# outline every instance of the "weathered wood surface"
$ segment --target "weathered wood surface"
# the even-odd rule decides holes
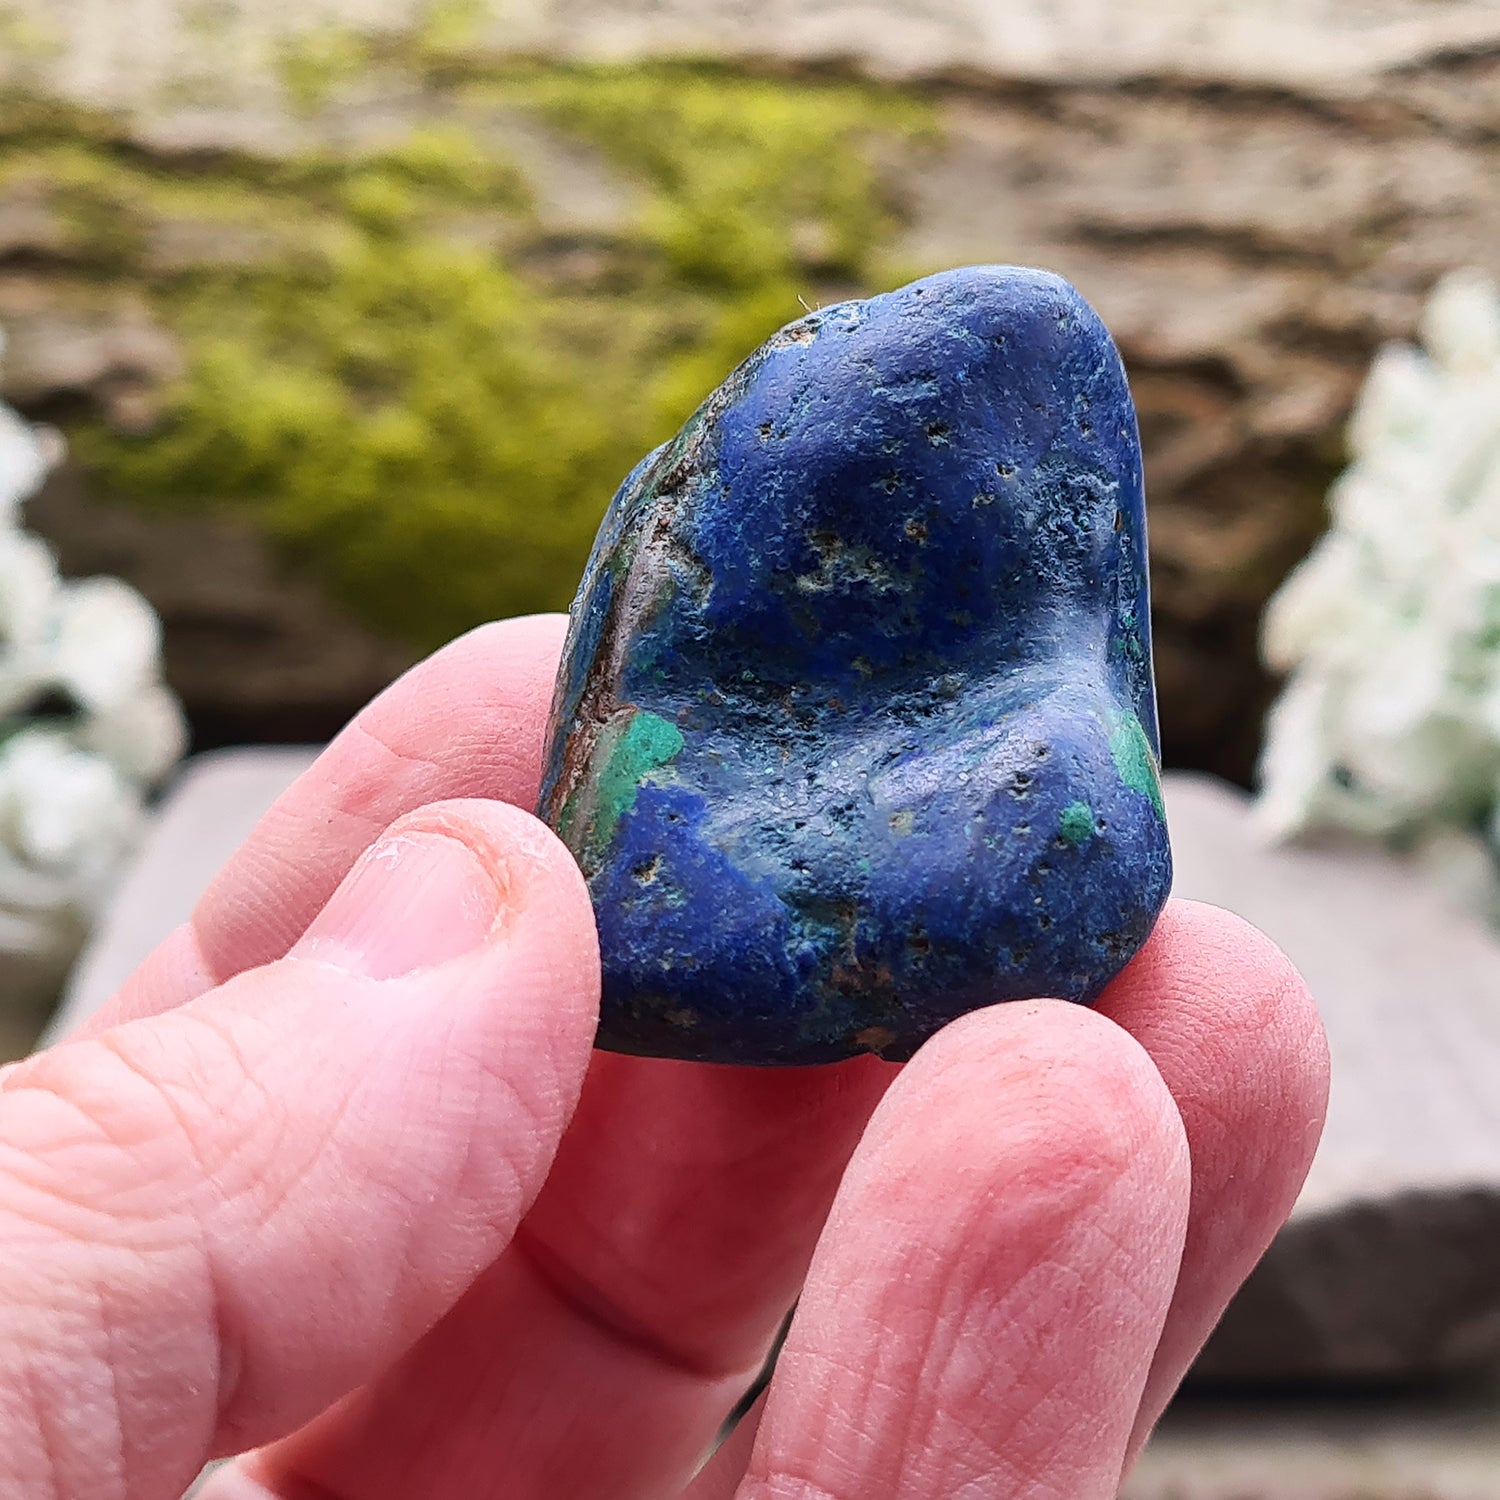
[[[1244,795],[1207,778],[1169,777],[1167,799],[1177,869],[1176,891],[1238,912],[1273,937],[1301,969],[1324,1016],[1334,1064],[1328,1125],[1296,1212],[1215,1333],[1196,1368],[1198,1380],[1402,1381],[1460,1372],[1500,1359],[1500,941],[1403,861],[1364,845],[1267,850],[1251,832]]]
[[[1500,1500],[1500,1392],[1492,1387],[1436,1394],[1255,1401],[1185,1401],[1169,1412],[1124,1485],[1121,1500]]]
[[[75,469],[67,466],[26,507],[26,524],[52,542],[65,576],[114,575],[128,579],[150,599],[162,619],[164,668],[172,686],[190,707],[197,749],[245,743],[309,742],[330,738],[352,714],[411,664],[417,653],[374,634],[331,603],[312,581],[281,568],[272,548],[248,518],[217,513],[148,515],[132,507],[94,503]]]
[[[585,58],[638,57],[671,53],[801,62],[849,61],[884,76],[927,78],[955,71],[976,77],[1111,80],[1146,75],[1175,75],[1208,81],[1357,89],[1374,74],[1492,50],[1500,35],[1500,16],[1488,0],[1160,0],[1126,7],[1095,0],[508,0],[472,6],[476,34],[486,45]],[[11,0],[10,12],[30,19],[53,77],[71,91],[95,100],[135,101],[201,67],[206,44],[218,40],[241,59],[237,91],[255,90],[257,62],[267,66],[285,31],[340,23],[399,33],[444,10],[423,0],[235,0],[186,6],[174,0]]]

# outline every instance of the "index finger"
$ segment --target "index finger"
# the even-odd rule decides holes
[[[273,805],[205,892],[188,923],[169,936],[80,1034],[172,1009],[244,971],[274,961],[288,951],[370,843],[393,821],[428,802],[479,797],[533,809],[540,778],[547,715],[567,621],[564,615],[540,615],[487,624],[459,638],[408,671],[354,718],[310,767]]]

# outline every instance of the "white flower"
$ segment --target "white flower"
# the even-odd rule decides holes
[[[56,435],[45,429],[35,429],[10,408],[0,403],[0,527],[11,527],[18,523],[20,506],[24,500],[37,490],[60,456],[60,445]],[[0,330],[0,358],[5,350],[5,335]]]
[[[0,646],[11,649],[40,647],[47,630],[59,582],[51,549],[37,536],[18,530],[0,530]]]
[[[40,539],[23,532],[0,530],[0,717],[22,713],[45,693],[49,669],[46,641],[59,585],[51,552]]]
[[[139,794],[105,758],[74,747],[67,735],[44,729],[26,729],[16,734],[0,751],[0,828],[8,846],[31,867],[44,870],[73,869],[92,862],[97,846],[121,843],[135,828],[139,811]]]
[[[1326,708],[1330,696],[1324,684],[1308,672],[1293,678],[1268,712],[1266,743],[1260,763],[1262,793],[1255,806],[1255,818],[1261,830],[1273,839],[1283,839],[1322,822],[1325,806],[1338,791],[1337,783],[1330,778],[1326,747],[1328,733]]]
[[[1330,491],[1330,529],[1269,604],[1263,623],[1263,651],[1269,666],[1290,675],[1270,715],[1261,765],[1260,825],[1277,838],[1325,827],[1421,837],[1428,850],[1470,850],[1500,841],[1500,291],[1481,273],[1461,270],[1444,279],[1433,293],[1421,324],[1425,350],[1389,345],[1375,358],[1350,424],[1351,463]],[[1432,865],[1454,868],[1447,852]],[[1444,842],[1435,829],[1464,835]]]
[[[49,468],[47,447],[29,425],[8,407],[0,405],[0,525],[13,526],[17,522],[22,501],[40,487]]]
[[[0,986],[54,983],[79,947],[145,824],[145,796],[182,755],[187,737],[181,709],[161,680],[159,621],[150,606],[134,589],[114,578],[61,581],[47,544],[18,528],[20,506],[61,455],[61,440],[0,405]]]
[[[107,758],[123,774],[137,782],[150,785],[161,779],[183,755],[187,746],[187,726],[176,696],[163,686],[155,682],[125,701],[92,716],[78,729],[78,744]]]
[[[151,685],[159,674],[160,626],[154,610],[137,591],[116,578],[98,577],[63,584],[56,597],[48,628],[50,667],[53,680],[91,713],[119,706]]]
[[[1436,287],[1424,312],[1420,332],[1422,341],[1434,362],[1447,372],[1493,379],[1500,368],[1500,299],[1488,274],[1474,267],[1452,271]]]
[[[1263,623],[1262,643],[1265,660],[1275,670],[1287,672],[1321,641],[1348,640],[1358,633],[1370,602],[1358,589],[1361,564],[1359,543],[1345,534],[1333,534],[1293,571],[1268,606]]]

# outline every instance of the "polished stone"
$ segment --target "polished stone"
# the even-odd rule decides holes
[[[1148,935],[1171,882],[1150,661],[1143,495],[1136,421],[1120,359],[1101,321],[1069,284],[1042,271],[977,266],[931,277],[888,295],[822,309],[784,328],[724,382],[676,437],[633,470],[608,511],[579,591],[555,700],[541,810],[577,855],[595,902],[605,967],[600,1045],[622,1051],[722,1062],[804,1064],[869,1052],[903,1060],[947,1020],[992,1001],[1041,995],[1091,1001]]]

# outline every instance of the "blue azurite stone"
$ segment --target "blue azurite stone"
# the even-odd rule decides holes
[[[722,1062],[803,1065],[869,1052],[900,1060],[957,1014],[1003,999],[1042,996],[1092,1000],[1147,937],[1171,884],[1150,660],[1143,494],[1137,426],[1120,358],[1098,316],[1064,280],[1014,267],[973,267],[932,277],[885,296],[828,307],[786,327],[728,378],[680,432],[628,476],[605,518],[576,601],[555,701],[541,811],[577,855],[595,902],[605,968],[600,1045],[622,1051]]]

